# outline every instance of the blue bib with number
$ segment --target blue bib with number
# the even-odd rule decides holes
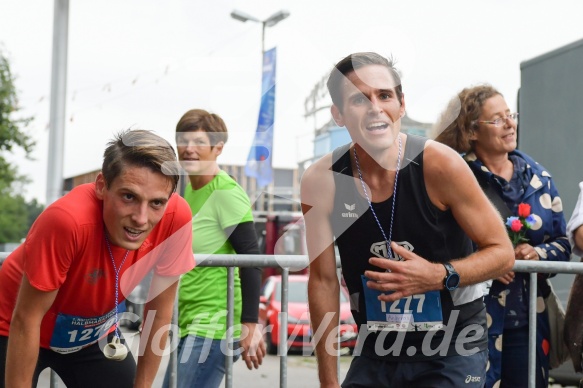
[[[366,309],[368,330],[373,331],[432,331],[444,328],[440,295],[440,291],[429,291],[423,294],[412,295],[405,297],[393,302],[386,302],[378,300],[378,296],[386,293],[368,288],[366,284],[369,279],[361,275],[363,286]]]
[[[58,314],[51,339],[50,346],[52,350],[62,354],[71,353],[93,344],[103,337],[108,334],[110,330],[115,323],[116,319],[115,308],[113,310],[99,317],[81,317],[60,313]],[[125,311],[125,301],[118,306],[118,313]]]

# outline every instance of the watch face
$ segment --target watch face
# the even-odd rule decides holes
[[[451,290],[457,288],[459,284],[460,280],[460,278],[458,274],[457,273],[453,273],[449,275],[446,281],[446,287]]]

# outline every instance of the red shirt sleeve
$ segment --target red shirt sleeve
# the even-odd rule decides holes
[[[42,291],[50,291],[60,288],[66,279],[69,268],[75,256],[78,233],[76,221],[69,213],[58,207],[52,206],[41,213],[33,225],[24,243],[24,272],[32,286]]]

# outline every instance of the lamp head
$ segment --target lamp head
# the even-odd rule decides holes
[[[233,10],[230,15],[232,18],[238,20],[242,22],[250,21],[261,22],[260,20],[248,14],[238,10]]]
[[[290,16],[289,12],[285,10],[280,10],[272,15],[264,21],[264,22],[267,27],[271,27],[276,25],[276,24]]]

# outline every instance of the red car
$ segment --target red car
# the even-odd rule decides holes
[[[307,293],[308,275],[289,275],[288,292],[288,349],[312,351],[311,334]],[[266,332],[266,340],[268,354],[278,354],[280,323],[278,317],[281,310],[281,276],[269,276],[264,282],[260,299],[259,314],[259,323],[269,326]],[[357,327],[350,311],[349,296],[345,288],[341,287],[340,304],[340,326],[341,346],[348,348],[351,352],[356,345]]]

